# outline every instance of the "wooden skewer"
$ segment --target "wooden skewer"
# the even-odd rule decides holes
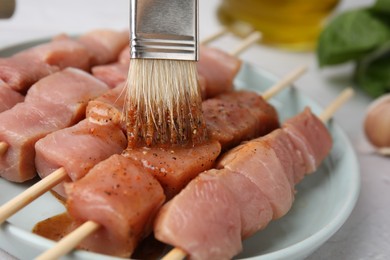
[[[377,148],[376,152],[381,155],[386,156],[390,156],[390,147],[383,147],[381,148]]]
[[[20,194],[9,201],[0,207],[0,224],[2,224],[5,220],[37,198],[56,185],[63,181],[67,175],[66,170],[62,167],[52,173],[48,176],[27,189]]]
[[[226,34],[228,32],[227,28],[223,28],[221,29],[215,33],[208,36],[201,40],[200,44],[202,45],[206,45],[219,38]]]
[[[0,156],[4,155],[7,151],[9,146],[6,142],[0,142]]]
[[[55,259],[69,252],[75,248],[81,241],[93,233],[100,225],[92,221],[87,221],[85,224],[90,228],[84,228],[84,224],[77,229],[69,234],[52,248],[45,252],[36,259],[39,260]],[[269,99],[275,95],[280,91],[291,84],[298,76],[302,75],[306,69],[305,65],[291,72],[284,78],[280,81],[271,87],[265,94],[268,97],[265,99]],[[171,251],[168,255],[172,254],[176,257],[170,259],[183,259],[186,254],[182,250],[178,249],[174,249],[172,253]],[[69,242],[74,241],[76,242]]]
[[[352,88],[347,88],[329,105],[327,107],[321,114],[319,118],[325,123],[331,118],[341,105],[342,106],[354,93],[354,92]],[[180,260],[184,259],[187,255],[187,253],[181,249],[179,248],[174,248],[169,252],[163,257],[162,256],[162,260]]]
[[[261,33],[255,31],[255,32],[252,33],[241,42],[240,45],[233,49],[229,54],[233,56],[237,56],[247,49],[249,47],[258,42],[261,38]]]
[[[179,248],[173,248],[173,249],[166,254],[166,255],[161,258],[163,260],[180,260],[184,259],[187,255],[187,253],[181,249]]]
[[[277,83],[265,92],[262,95],[265,100],[268,100],[275,95],[288,86],[307,71],[307,67],[308,66],[304,65],[299,67],[292,71],[284,77]]]
[[[353,96],[354,92],[354,91],[351,87],[347,88],[339,94],[337,98],[329,105],[327,107],[321,114],[319,117],[325,124],[329,119],[333,117],[334,113],[348,100]]]
[[[71,251],[74,248],[84,239],[90,234],[96,231],[100,226],[100,225],[92,221],[87,221],[74,231],[57,243],[56,246],[48,250],[36,258],[36,260],[48,260],[57,259]]]

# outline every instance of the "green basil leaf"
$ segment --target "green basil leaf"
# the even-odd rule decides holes
[[[390,29],[386,23],[375,15],[370,9],[358,9],[345,12],[338,16],[329,23],[323,31],[320,36],[317,48],[317,55],[320,66],[339,64],[347,61],[360,59],[362,57],[366,54],[390,39]]]
[[[368,55],[358,62],[357,67],[355,73],[355,78],[359,87],[360,87],[370,95],[373,97],[377,97],[390,91],[390,41],[389,41],[373,52]]]
[[[390,0],[377,0],[374,5],[373,8],[373,10],[380,12],[386,13],[390,14]]]

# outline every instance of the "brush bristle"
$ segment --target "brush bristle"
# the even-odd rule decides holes
[[[127,88],[125,108],[125,112],[129,146],[134,147],[140,145],[145,145],[149,146],[157,144],[178,144],[191,143],[196,144],[202,142],[206,137],[206,133],[201,106],[201,97],[197,74],[196,61],[163,60],[147,59],[131,59],[130,64],[129,73],[127,81]]]

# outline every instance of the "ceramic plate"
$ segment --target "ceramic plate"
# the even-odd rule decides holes
[[[357,160],[351,145],[343,131],[333,122],[329,122],[328,125],[334,141],[334,145],[330,154],[317,171],[303,180],[296,188],[297,192],[294,204],[289,213],[281,219],[273,222],[264,230],[244,241],[244,250],[236,258],[257,259],[302,259],[309,255],[321,245],[339,229],[349,216],[357,200],[360,184],[359,172]],[[21,259],[30,259],[53,246],[53,242],[31,233],[32,226],[45,218],[64,212],[64,208],[51,194],[47,193],[13,216],[0,229],[0,247]],[[297,88],[292,87],[280,93],[270,101],[277,109],[282,121],[302,111],[305,106],[310,106],[315,113],[321,113],[322,109],[309,98],[301,94]],[[277,78],[263,69],[245,62],[235,82],[237,88],[254,90],[260,92],[264,91],[277,81]],[[31,185],[33,181],[23,184],[15,184],[0,178],[0,204],[4,203]],[[63,259],[116,259],[116,258],[80,251],[76,251]],[[43,41],[36,41],[0,50],[0,56],[7,56]]]

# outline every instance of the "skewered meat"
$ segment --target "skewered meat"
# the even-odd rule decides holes
[[[126,151],[127,156],[141,162],[147,170],[153,174],[159,181],[163,187],[167,197],[170,198],[177,194],[188,182],[201,172],[212,168],[216,159],[219,155],[221,151],[238,144],[243,141],[249,140],[268,133],[279,126],[278,117],[275,109],[254,92],[244,91],[238,91],[225,94],[212,99],[207,100],[202,103],[202,107],[209,136],[212,141],[204,144],[193,147],[169,147],[133,148]]]
[[[98,164],[83,178],[76,182],[66,184],[66,191],[68,195],[67,206],[68,211],[71,216],[78,221],[82,222],[89,220],[99,223],[104,227],[82,242],[81,247],[90,250],[101,253],[125,257],[130,256],[140,239],[149,234],[152,228],[152,223],[155,214],[165,200],[163,190],[160,185],[153,176],[145,173],[143,167],[139,166],[130,159],[120,155],[114,155],[106,160]]]
[[[251,181],[243,175],[226,169],[212,169],[201,174],[199,178],[208,180],[215,179],[223,184],[234,196],[237,200],[241,218],[241,234],[242,238],[246,238],[252,235],[256,232],[266,227],[270,220],[272,219],[273,215],[272,207],[264,193]]]
[[[150,148],[146,147],[142,148],[128,149],[124,152],[124,156],[128,157],[140,162],[146,170],[152,174],[161,184],[168,199],[172,198],[175,195],[189,182],[201,172],[213,167],[216,159],[219,155],[221,151],[221,144],[217,141],[212,141],[192,147],[152,147]]]
[[[7,84],[0,80],[0,113],[11,108],[12,107],[16,104],[22,102],[24,99],[24,97],[19,93],[11,89]]]
[[[38,173],[41,178],[45,178],[59,168],[64,167],[68,176],[66,180],[55,186],[52,190],[56,192],[59,196],[65,199],[66,197],[63,184],[65,182],[75,181],[84,177],[93,166],[112,155],[121,153],[126,148],[127,142],[123,124],[120,113],[123,108],[123,99],[120,94],[123,90],[124,85],[109,90],[97,98],[89,102],[86,111],[86,119],[71,127],[62,129],[51,133],[38,141],[35,145],[36,154],[35,161],[36,168]]]
[[[40,177],[44,178],[59,168],[64,167],[68,176],[66,182],[74,181],[84,177],[91,168],[99,162],[114,154],[119,154],[126,148],[127,140],[120,126],[113,123],[101,124],[97,124],[92,122],[87,118],[75,125],[71,127],[56,131],[39,140],[35,145],[36,154],[35,161],[35,166]],[[64,198],[65,193],[62,182],[52,189]]]
[[[63,39],[59,40],[54,40],[47,43],[41,44],[18,53],[8,58],[0,58],[0,79],[7,83],[10,87],[19,92],[25,93],[29,87],[40,79],[46,76],[66,67],[75,67],[85,70],[89,69],[90,63],[90,56],[85,47],[76,41],[71,39]]]
[[[242,250],[241,239],[241,223],[239,205],[233,194],[229,190],[225,188],[223,183],[212,179],[202,178],[197,178],[192,181],[176,196],[162,207],[158,214],[157,224],[154,230],[156,237],[165,243],[175,245],[183,249],[191,254],[191,258],[198,259],[228,259]]]
[[[211,136],[217,136],[214,140],[195,147],[144,147],[125,150],[125,155],[141,163],[149,172],[155,176],[162,186],[168,199],[176,194],[192,179],[201,172],[213,167],[216,159],[220,155],[221,145],[218,136],[211,134],[219,128],[234,128],[236,124],[244,125],[249,123],[249,127],[258,127],[259,131],[251,131],[250,134],[243,128],[230,132],[231,140],[224,141],[225,146],[265,134],[278,126],[278,119],[275,110],[256,94],[252,92],[241,91],[236,93],[232,92],[222,97],[221,103],[227,105],[228,103],[237,104],[228,111],[237,121],[214,122],[210,130]],[[37,170],[41,177],[45,177],[59,167],[64,166],[69,174],[72,181],[80,179],[87,173],[87,169],[93,166],[92,162],[97,163],[115,152],[96,149],[102,142],[106,145],[113,145],[117,154],[120,148],[124,149],[122,139],[116,138],[105,143],[103,139],[112,132],[121,137],[119,125],[123,124],[120,117],[124,100],[122,94],[124,86],[122,85],[110,90],[98,98],[89,102],[87,109],[88,123],[80,123],[74,127],[50,134],[36,143],[37,154],[36,158]],[[95,128],[94,123],[110,127],[111,131],[102,131],[100,126],[96,126],[96,131],[103,134],[96,136],[92,132],[88,138],[89,128]],[[213,107],[209,104],[205,106],[204,113],[210,115],[215,115]],[[60,196],[65,196],[61,184],[54,189]],[[69,144],[78,143],[81,148],[76,151],[76,147],[65,145],[59,147],[59,143]],[[267,117],[261,115],[262,108],[266,111]],[[89,157],[87,150],[93,151],[93,156]],[[238,102],[243,102],[249,105],[238,106]],[[81,143],[82,139],[89,139],[88,143]],[[255,118],[251,115],[256,113],[260,115]],[[263,119],[262,125],[258,122]],[[85,163],[79,162],[84,159]],[[70,141],[73,137],[76,140]],[[90,167],[80,167],[86,165]]]
[[[35,152],[34,148],[35,142],[49,133],[72,125],[81,120],[85,113],[85,108],[88,101],[101,94],[109,88],[106,85],[85,72],[72,68],[69,68],[44,78],[35,84],[31,89],[24,102],[18,104],[9,110],[5,111],[0,114],[0,141],[7,143],[9,147],[6,153],[1,156],[0,161],[0,176],[14,182],[22,182],[33,178],[36,174],[34,163]],[[41,89],[46,91],[43,93],[39,93]],[[50,88],[50,94],[47,92]]]
[[[208,98],[214,97],[219,94],[233,90],[233,81],[239,70],[241,66],[241,61],[237,58],[222,51],[212,47],[201,46],[200,51],[200,58],[197,64],[198,73],[203,76],[206,83],[206,92],[205,97]]]
[[[106,64],[113,62],[117,60],[119,55],[124,48],[129,45],[129,32],[126,30],[122,31],[118,31],[99,29],[101,30],[97,30],[91,31],[80,36],[78,40],[81,43],[87,48],[90,54],[91,58],[91,66]]]
[[[329,152],[332,145],[331,136],[320,120],[311,113],[310,109],[306,108],[303,112],[287,121],[282,128],[278,129],[267,135],[242,144],[223,155],[217,165],[218,170],[201,174],[187,185],[179,194],[168,203],[164,205],[157,216],[154,229],[156,238],[163,242],[173,245],[186,251],[192,259],[229,259],[239,252],[242,243],[237,240],[257,231],[251,228],[258,225],[259,229],[264,228],[270,219],[268,203],[272,209],[272,219],[280,218],[290,209],[293,199],[294,181],[299,180],[300,176],[313,172],[313,165],[317,167]],[[234,237],[227,237],[223,233],[232,230],[232,226],[228,224],[220,228],[214,221],[205,225],[200,218],[206,219],[225,215],[227,210],[225,205],[218,203],[213,204],[213,210],[209,211],[210,205],[206,205],[204,198],[210,198],[218,197],[223,192],[230,192],[238,205],[247,199],[247,194],[243,192],[236,192],[237,186],[244,187],[243,183],[238,184],[232,181],[228,182],[225,178],[231,178],[235,174],[239,174],[255,184],[268,201],[261,205],[251,205],[264,213],[260,223],[251,223],[241,224],[241,229],[238,236],[236,231]],[[239,207],[241,219],[240,224],[250,219],[251,211],[246,208],[251,206]],[[205,183],[217,183],[219,189],[207,189]],[[211,247],[205,243],[205,237],[213,236],[213,243]],[[285,138],[291,138],[290,144],[284,147],[280,145]],[[300,159],[298,168],[294,166],[298,154]],[[227,253],[226,246],[229,242],[231,251]],[[291,129],[298,130],[292,133]],[[313,160],[304,160],[309,157]],[[287,155],[288,159],[282,158]],[[182,223],[192,223],[190,225]]]
[[[128,32],[119,32],[111,30],[95,30],[80,36],[79,39],[73,39],[65,35],[55,37],[52,41],[38,45],[20,52],[10,57],[4,58],[0,58],[0,79],[6,83],[14,90],[24,94],[30,86],[42,78],[67,67],[72,67],[84,70],[90,70],[91,66],[106,64],[117,60],[120,53],[129,43]]]
[[[218,140],[221,144],[223,150],[236,146],[241,142],[252,139],[259,136],[264,135],[279,127],[278,116],[276,110],[259,95],[250,91],[235,91],[220,95],[215,98],[206,100],[202,104],[206,126],[211,139]]]
[[[92,74],[97,78],[101,80],[111,87],[113,88],[114,87],[121,83],[125,82],[126,80],[129,69],[129,64],[125,64],[117,62],[111,64],[95,66],[92,69]]]
[[[221,150],[221,146],[218,140],[211,140],[210,142],[194,147],[171,147],[167,148],[161,147],[129,149],[124,151],[121,156],[128,158],[122,161],[121,166],[126,168],[136,164],[142,169],[144,175],[155,176],[168,199],[174,195],[199,173],[212,167]],[[79,221],[92,220],[103,225],[106,231],[99,233],[105,235],[116,232],[117,224],[111,223],[109,214],[98,219],[89,217],[88,213],[83,212],[85,208],[91,207],[98,208],[105,207],[98,203],[107,203],[103,200],[95,200],[90,205],[82,206],[86,201],[80,203],[69,212],[71,216]],[[236,108],[236,112],[246,114],[236,118],[247,120],[245,115],[249,115],[252,121],[260,119],[253,117],[254,110],[263,108],[259,104],[265,100],[255,98],[258,94],[251,92],[231,93],[231,97],[221,98],[222,102],[234,102],[235,97],[240,102],[247,100],[249,105],[243,105],[240,110]],[[247,212],[251,212],[246,219],[242,221],[248,231],[243,235],[248,236],[255,230],[265,225],[261,223],[251,223],[251,219],[260,216],[264,219],[271,218],[272,214],[269,204],[261,204],[261,210],[252,206],[243,207]],[[110,103],[114,101],[122,89],[118,87],[99,98],[101,102],[91,101],[96,103],[90,107],[89,114],[97,121],[106,122],[103,118],[109,118],[107,110],[94,106],[98,104],[107,104],[110,109]],[[103,165],[112,165],[111,161],[119,157],[114,155],[94,166],[90,172],[83,178],[73,182],[76,187],[80,181],[86,184],[86,178],[94,173],[103,170],[108,184],[106,192],[115,188],[108,179],[116,170]],[[256,201],[266,201],[263,195],[252,182],[248,181],[244,185],[249,188],[241,202]],[[119,245],[129,245],[127,252],[124,246],[122,250],[130,254],[139,240],[139,236],[117,237]],[[103,250],[98,248],[104,235],[90,237],[81,247],[99,252]],[[232,208],[229,213],[237,219],[234,232],[239,233],[238,242],[240,242],[241,226],[241,220],[240,211],[231,206],[227,208]],[[233,140],[242,140],[255,137],[248,136],[245,131],[236,131],[232,132]],[[263,123],[278,127],[276,111],[272,111],[273,119],[269,115],[269,120]],[[237,173],[237,177],[225,180],[231,184],[241,179],[246,179]],[[111,203],[110,210],[114,213],[116,206],[120,212],[122,205]],[[119,255],[121,253],[115,249],[111,250],[106,249],[103,253]],[[237,203],[229,192],[225,192],[226,200]],[[90,187],[95,186],[92,176],[87,183]],[[66,189],[67,197],[72,196],[73,189]],[[239,124],[240,121],[232,122],[228,121],[222,124]],[[119,107],[111,107],[117,113]],[[125,221],[133,221],[130,215]],[[112,241],[107,236],[104,240]],[[87,196],[83,194],[74,196]],[[258,126],[257,122],[252,126]],[[230,113],[235,113],[234,109]],[[204,113],[208,113],[207,109]]]

